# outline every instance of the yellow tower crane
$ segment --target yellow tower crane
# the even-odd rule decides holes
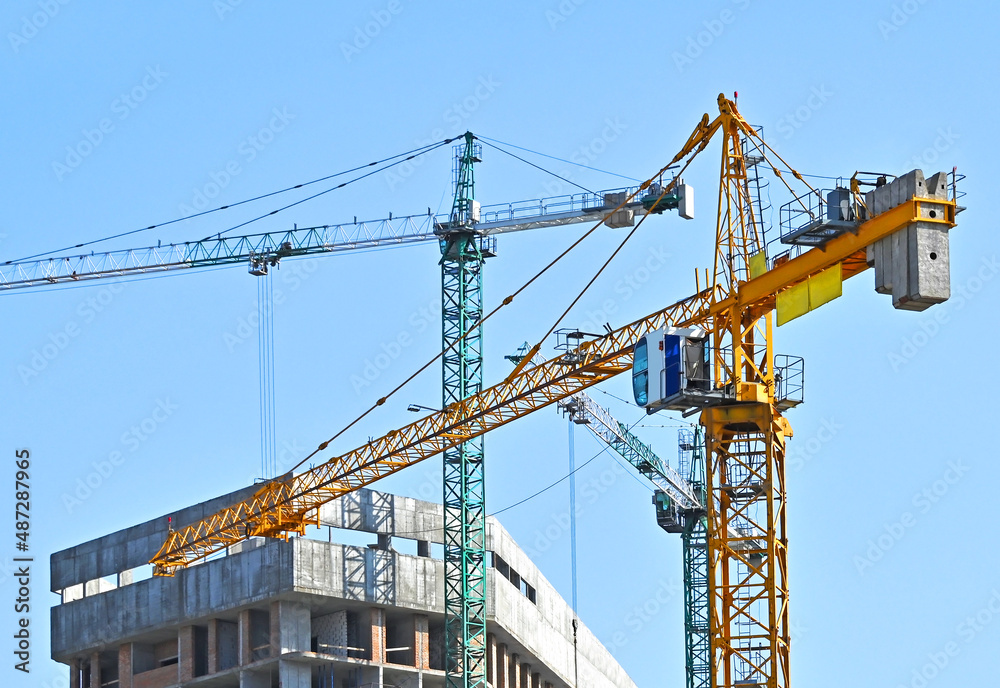
[[[286,475],[262,485],[252,497],[192,524],[178,524],[151,562],[157,575],[169,575],[249,536],[286,537],[318,522],[318,506],[631,369],[637,402],[651,412],[665,408],[699,413],[706,433],[712,685],[717,687],[758,686],[789,687],[789,635],[786,526],[785,445],[793,430],[781,413],[801,400],[790,392],[789,376],[801,373],[793,359],[782,359],[773,351],[773,328],[840,295],[842,281],[874,266],[878,291],[891,291],[896,308],[923,309],[948,297],[939,280],[927,287],[917,265],[906,266],[906,252],[933,247],[947,255],[947,230],[956,225],[956,192],[943,173],[926,179],[914,172],[889,184],[881,177],[872,191],[862,195],[863,178],[857,173],[848,187],[825,196],[810,187],[784,210],[794,251],[770,257],[747,187],[747,161],[740,142],[750,139],[779,180],[784,171],[806,184],[740,115],[734,102],[719,95],[719,114],[712,120],[706,113],[678,155],[603,220],[641,195],[655,197],[653,208],[674,190],[677,178],[718,133],[722,138],[722,150],[714,267],[692,296],[604,335],[581,339],[554,359],[533,363],[539,343],[504,381],[301,473]],[[663,174],[677,163],[682,168],[673,182],[656,187]],[[313,455],[327,450],[330,440],[321,443]]]

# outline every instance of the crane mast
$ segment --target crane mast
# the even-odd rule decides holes
[[[735,306],[719,310],[711,321],[715,379],[733,385],[735,399],[705,408],[700,417],[706,434],[708,580],[713,671],[718,686],[756,685],[783,688],[789,685],[789,632],[785,500],[785,442],[793,431],[776,406],[771,313]],[[734,103],[719,96],[722,151],[716,238],[714,295],[731,294],[750,278],[750,257],[764,251],[763,233],[748,197],[747,165],[743,155],[742,137],[751,135],[751,129],[738,113]],[[733,526],[744,521],[763,536],[751,545]]]
[[[817,247],[769,261],[762,233],[751,209],[741,137],[760,138],[738,113],[734,103],[719,95],[719,115],[711,122],[706,114],[675,158],[612,211],[630,204],[673,164],[686,159],[684,167],[721,131],[723,142],[714,270],[704,289],[644,318],[579,343],[549,361],[530,365],[525,360],[500,384],[476,390],[471,368],[459,374],[465,385],[445,408],[305,471],[265,483],[251,498],[174,531],[151,561],[156,575],[169,575],[251,535],[285,537],[315,522],[319,505],[442,452],[461,460],[461,444],[630,369],[636,384],[640,350],[654,333],[687,328],[671,341],[693,335],[706,358],[692,361],[712,371],[710,380],[701,379],[659,407],[699,413],[705,436],[708,606],[712,683],[718,687],[756,686],[789,687],[789,635],[786,526],[785,445],[793,430],[781,412],[801,400],[790,395],[786,376],[793,366],[774,366],[772,313],[785,322],[840,294],[841,282],[874,266],[879,289],[891,289],[896,308],[921,309],[946,299],[947,293],[923,293],[919,274],[907,276],[905,269],[887,271],[883,251],[906,246],[897,233],[914,231],[911,244],[945,232],[956,224],[957,199],[936,174],[933,193],[920,183],[893,187],[894,201],[879,207],[879,190],[866,202],[860,199],[855,182],[842,204],[820,200],[818,217],[804,202],[817,191],[795,199],[810,217],[800,231]],[[475,322],[459,320],[459,327],[475,327]]]
[[[486,688],[486,529],[484,463],[484,437],[479,435],[445,449],[443,453],[444,473],[445,629],[447,685],[451,688]],[[493,254],[484,244],[492,239],[477,235],[475,225],[479,218],[479,208],[475,198],[474,164],[481,160],[481,146],[468,131],[456,157],[454,204],[447,225],[437,230],[441,238],[443,387],[443,408],[451,407],[482,390],[483,334],[480,322],[483,316],[482,271],[486,256]]]

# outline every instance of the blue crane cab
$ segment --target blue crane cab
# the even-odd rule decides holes
[[[636,403],[650,413],[665,409],[686,411],[691,408],[704,406],[714,398],[711,372],[712,364],[707,332],[701,329],[665,328],[644,334],[635,345],[632,375],[633,392]]]

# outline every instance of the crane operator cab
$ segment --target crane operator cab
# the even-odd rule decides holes
[[[632,375],[633,392],[636,403],[650,413],[665,409],[684,411],[718,401],[723,391],[713,389],[711,374],[712,364],[707,332],[699,328],[685,329],[668,327],[648,333],[642,336],[635,345]]]

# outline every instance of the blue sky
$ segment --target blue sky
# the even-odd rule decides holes
[[[844,297],[776,331],[777,350],[806,357],[806,403],[788,414],[794,429],[788,477],[793,681],[803,685],[951,686],[989,683],[1000,636],[1000,586],[988,434],[994,398],[987,348],[997,335],[999,241],[982,218],[992,190],[982,117],[996,109],[996,11],[991,4],[924,2],[765,3],[746,0],[678,4],[573,0],[449,6],[394,0],[343,4],[258,2],[86,3],[67,0],[11,0],[0,11],[0,200],[0,258],[10,260],[183,217],[203,203],[228,204],[353,167],[466,131],[634,178],[646,178],[673,157],[720,92],[739,92],[739,107],[791,165],[808,174],[848,177],[856,170],[960,169],[968,196],[951,244],[953,300],[923,313],[895,312],[867,272],[845,283]],[[0,672],[19,686],[54,686],[65,669],[48,660],[47,554],[244,485],[260,474],[256,335],[240,336],[257,301],[257,282],[241,267],[134,282],[0,295],[5,406],[2,442],[12,483],[14,449],[31,450],[34,656],[30,681],[14,671],[8,653]],[[433,355],[439,346],[437,247],[427,245],[286,263],[275,276],[276,439],[292,455],[328,437]],[[679,685],[683,679],[680,541],[655,527],[649,489],[604,454],[577,474],[592,491],[578,523],[580,615],[609,646],[639,686]],[[712,146],[687,175],[697,190],[697,219],[686,223],[670,213],[645,224],[566,321],[625,323],[693,293],[693,270],[711,264],[718,147]],[[397,174],[383,173],[249,226],[253,232],[448,209],[452,153],[445,147]],[[488,510],[502,510],[566,474],[566,422],[547,409],[487,437]],[[606,229],[498,317],[486,336],[486,378],[496,382],[509,368],[502,356],[542,334],[622,237]],[[567,599],[570,592],[568,535],[544,535],[568,508],[565,483],[500,517]],[[495,306],[578,235],[578,229],[551,229],[504,237],[486,272],[486,307]],[[476,179],[483,204],[572,192],[571,186],[487,148]],[[271,200],[93,246],[95,251],[195,239],[214,234],[282,205]],[[435,405],[441,395],[439,373],[426,374],[336,445],[343,450],[413,419],[405,404]],[[440,494],[439,462],[407,469],[380,487],[432,499]],[[592,190],[620,186],[624,180],[549,159],[532,160]],[[672,460],[677,419],[654,415],[636,431]],[[640,410],[594,391],[625,423],[640,421]],[[12,626],[13,579],[3,576],[4,629]],[[367,386],[355,383],[382,352],[392,359]],[[577,432],[578,463],[601,451],[594,439]],[[627,399],[627,382],[616,378],[601,389]],[[10,541],[0,547],[5,564],[15,552]],[[99,474],[115,451],[120,465]]]

